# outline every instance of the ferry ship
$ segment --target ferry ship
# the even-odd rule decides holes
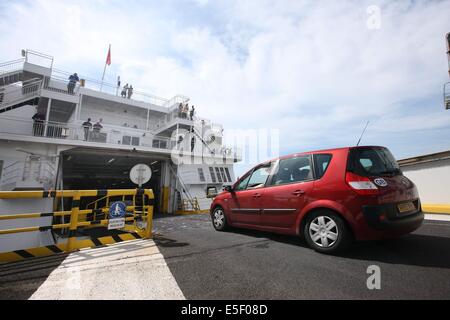
[[[232,165],[242,159],[238,150],[223,145],[223,126],[212,121],[180,111],[180,106],[184,106],[191,101],[188,97],[180,95],[167,99],[137,91],[129,99],[121,96],[122,87],[78,75],[80,79],[75,88],[70,88],[68,79],[72,73],[55,68],[53,56],[30,50],[23,50],[19,60],[0,63],[0,187],[1,191],[31,190],[133,189],[137,187],[130,179],[129,174],[132,167],[137,164],[147,164],[151,169],[151,179],[141,187],[152,189],[155,195],[155,213],[179,213],[208,211],[213,194],[236,180]],[[52,199],[44,200],[23,199],[19,202],[0,199],[0,214],[30,212],[52,212],[54,204]],[[0,241],[0,251],[51,244],[52,236],[49,231],[18,235],[14,244],[10,241]],[[101,130],[96,130],[85,124],[89,118],[94,126],[101,118]],[[51,218],[42,218],[42,223],[51,222]]]

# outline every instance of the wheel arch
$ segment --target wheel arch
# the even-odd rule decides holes
[[[222,208],[222,209],[225,213],[225,209],[223,205],[219,203],[215,203],[211,208],[210,210],[210,214],[212,214],[216,208],[217,209],[218,207]]]

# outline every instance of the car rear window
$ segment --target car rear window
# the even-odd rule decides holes
[[[361,148],[356,148],[350,149],[347,170],[356,174],[363,176],[381,176],[398,175],[402,173],[397,162],[391,153],[387,148],[377,147],[365,147]]]
[[[325,173],[328,168],[331,161],[332,155],[330,154],[314,154],[314,165],[315,175],[316,179],[321,179]]]

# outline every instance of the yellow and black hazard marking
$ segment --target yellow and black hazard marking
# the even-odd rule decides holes
[[[0,262],[11,262],[29,258],[50,256],[54,254],[71,252],[84,248],[92,248],[125,241],[152,237],[152,227],[154,196],[152,189],[126,189],[124,190],[75,190],[21,191],[0,191],[0,199],[48,198],[71,198],[71,208],[67,211],[63,211],[17,214],[0,216],[0,222],[8,220],[40,218],[45,217],[69,217],[68,222],[64,219],[53,219],[53,224],[45,226],[37,226],[8,229],[0,229],[0,235],[30,232],[42,232],[61,229],[67,230],[67,241],[59,244],[0,253]],[[86,229],[111,226],[111,222],[108,217],[110,197],[122,197],[123,202],[127,196],[132,196],[132,205],[126,206],[123,218],[124,222],[120,228],[122,233],[118,234],[114,231],[108,231],[109,235],[101,237],[93,237],[89,239],[77,239],[77,232],[80,227]],[[85,209],[80,208],[82,197],[96,197],[95,208]],[[97,209],[98,202],[106,199],[106,206]],[[139,228],[141,221],[145,227]],[[144,204],[144,196],[148,198]],[[58,224],[54,222],[63,222]]]
[[[62,243],[63,244],[45,246],[41,247],[13,251],[11,252],[0,253],[0,262],[13,262],[31,258],[44,257],[56,254],[65,253],[66,243]],[[136,233],[124,233],[108,236],[81,240],[77,240],[76,246],[76,250],[87,248],[92,248],[99,247],[121,242],[140,239],[144,238],[140,234]]]

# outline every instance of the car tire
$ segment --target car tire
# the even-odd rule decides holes
[[[351,242],[351,232],[345,221],[339,215],[327,210],[322,210],[313,213],[307,217],[307,220],[304,226],[303,234],[309,246],[318,252],[322,253],[331,254],[341,253],[346,250]]]
[[[225,231],[228,227],[225,212],[223,208],[219,206],[220,207],[215,207],[211,214],[212,222],[213,225],[216,231]]]

